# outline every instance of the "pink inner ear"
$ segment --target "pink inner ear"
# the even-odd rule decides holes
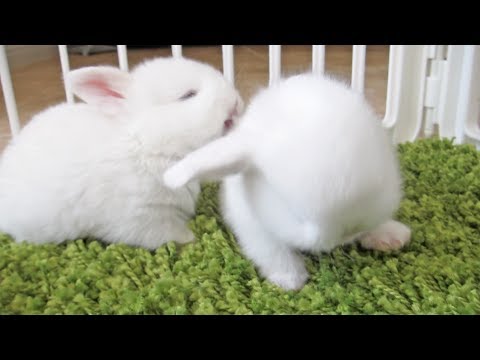
[[[109,88],[107,82],[97,79],[92,79],[92,80],[85,81],[84,86],[88,88],[93,88],[101,92],[101,95],[114,97],[124,99],[123,95]]]

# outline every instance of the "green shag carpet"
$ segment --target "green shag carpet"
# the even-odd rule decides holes
[[[397,218],[412,227],[413,237],[411,244],[401,251],[385,254],[363,250],[356,245],[341,248],[320,257],[307,256],[307,264],[311,277],[306,286],[299,292],[285,292],[260,278],[251,263],[242,256],[231,233],[225,228],[218,212],[216,183],[205,185],[198,203],[198,214],[190,224],[197,237],[197,242],[181,247],[171,243],[153,252],[122,245],[108,245],[92,240],[77,240],[58,246],[16,244],[6,236],[0,236],[0,314],[480,314],[480,153],[470,145],[454,146],[451,141],[423,140],[398,146],[405,182],[405,197]]]

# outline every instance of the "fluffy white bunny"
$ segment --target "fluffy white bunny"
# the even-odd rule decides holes
[[[410,228],[392,219],[402,197],[402,183],[394,147],[380,121],[362,96],[336,80],[311,74],[302,74],[285,79],[276,85],[259,93],[252,101],[238,125],[228,136],[216,140],[190,154],[164,173],[165,184],[172,188],[180,188],[192,180],[216,180],[224,178],[221,198],[223,213],[244,252],[256,265],[263,276],[284,289],[300,289],[306,282],[308,275],[299,251],[322,252],[358,239],[365,248],[387,250],[402,248],[410,239]]]
[[[227,82],[221,73],[209,65],[183,58],[157,58],[142,63],[130,73],[109,66],[87,67],[70,72],[65,79],[76,95],[87,103],[63,104],[47,109],[35,116],[6,149],[0,162],[0,230],[11,235],[18,241],[41,243],[51,242],[58,243],[71,239],[94,237],[109,243],[119,242],[154,249],[169,241],[184,243],[194,240],[194,236],[188,229],[186,222],[195,213],[195,202],[200,189],[196,182],[177,190],[167,189],[163,183],[162,176],[165,169],[186,154],[223,135],[243,110],[243,102],[235,88]]]

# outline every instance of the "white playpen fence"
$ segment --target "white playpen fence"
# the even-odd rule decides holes
[[[480,129],[479,125],[480,103],[480,46],[472,45],[390,45],[386,109],[382,124],[391,131],[395,142],[413,141],[421,135],[428,137],[437,132],[440,137],[455,138],[457,143],[474,142],[480,149]],[[11,131],[14,137],[19,132],[20,126],[15,97],[6,54],[5,45],[0,45],[0,77]],[[351,87],[362,94],[364,90],[366,57],[366,45],[353,45]],[[281,45],[269,45],[269,85],[275,83],[281,76]],[[223,71],[227,79],[234,84],[234,45],[222,45]],[[325,71],[325,45],[312,45],[312,71],[319,74]],[[128,71],[127,45],[117,45],[120,70]],[[63,75],[69,71],[69,58],[66,45],[58,45]],[[177,57],[182,56],[182,45],[172,45],[172,55]],[[65,84],[66,99],[70,104],[75,101],[67,83]]]

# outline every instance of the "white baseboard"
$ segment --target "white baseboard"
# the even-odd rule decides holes
[[[36,62],[44,60],[58,56],[58,45],[7,45],[6,50],[9,63],[9,67],[12,69],[14,68],[26,66]]]

